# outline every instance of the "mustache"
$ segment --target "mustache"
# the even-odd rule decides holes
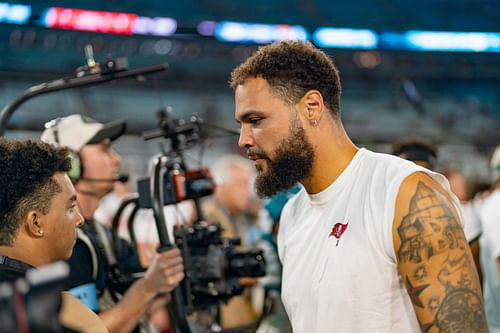
[[[269,159],[269,157],[263,152],[257,149],[254,149],[248,148],[246,152],[248,158],[253,159]]]

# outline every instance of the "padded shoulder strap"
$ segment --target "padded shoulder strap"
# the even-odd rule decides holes
[[[91,240],[85,233],[84,231],[79,228],[77,228],[77,236],[81,241],[85,243],[91,254],[92,262],[92,276],[95,281],[99,280],[98,279],[98,260],[96,251],[94,245]]]
[[[103,249],[107,258],[107,260],[110,265],[114,265],[117,264],[117,260],[115,255],[112,249],[110,238],[108,232],[109,232],[101,223],[97,222],[95,224],[97,235],[103,247]]]

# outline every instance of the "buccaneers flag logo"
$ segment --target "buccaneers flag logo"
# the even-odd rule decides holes
[[[341,223],[336,223],[332,228],[330,233],[329,236],[329,237],[333,236],[336,238],[337,238],[336,246],[338,246],[340,238],[347,228],[348,224],[348,223],[343,224]]]

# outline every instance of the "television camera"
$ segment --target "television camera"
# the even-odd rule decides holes
[[[188,170],[182,152],[199,141],[201,129],[204,123],[198,116],[193,115],[188,122],[173,118],[170,110],[159,110],[159,128],[143,132],[143,137],[147,140],[161,137],[169,140],[171,144],[168,152],[164,152],[155,160],[151,176],[138,180],[138,194],[123,201],[113,221],[112,234],[116,235],[120,214],[129,203],[135,205],[129,218],[129,232],[133,241],[135,240],[132,223],[138,208],[153,208],[154,215],[160,241],[160,251],[176,246],[180,249],[183,257],[186,277],[172,294],[172,300],[169,305],[169,310],[177,327],[183,332],[190,332],[185,316],[199,310],[207,309],[243,292],[244,287],[240,283],[240,277],[260,277],[265,275],[265,261],[261,250],[241,252],[236,248],[240,243],[239,238],[231,239],[221,238],[221,225],[204,222],[199,199],[212,194],[215,186],[212,177],[207,169]],[[166,205],[176,204],[185,200],[194,200],[198,219],[191,225],[180,225],[175,227],[173,240],[169,240],[163,208]],[[117,252],[118,236],[113,236],[113,246]]]

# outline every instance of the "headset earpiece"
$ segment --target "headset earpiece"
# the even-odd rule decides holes
[[[71,161],[71,168],[69,172],[68,171],[68,175],[72,181],[74,183],[78,182],[81,178],[83,174],[83,165],[81,161],[80,157],[78,153],[71,150],[70,149],[68,158],[69,157]]]
[[[78,153],[70,149],[69,150],[68,158],[69,156],[71,164],[71,170],[67,173],[73,183],[78,182],[82,178],[83,172],[83,164],[81,163],[81,159]],[[60,144],[58,127],[60,123],[64,118],[59,117],[45,124],[46,129],[52,128],[53,130],[54,141],[56,146],[60,147],[64,146]]]

